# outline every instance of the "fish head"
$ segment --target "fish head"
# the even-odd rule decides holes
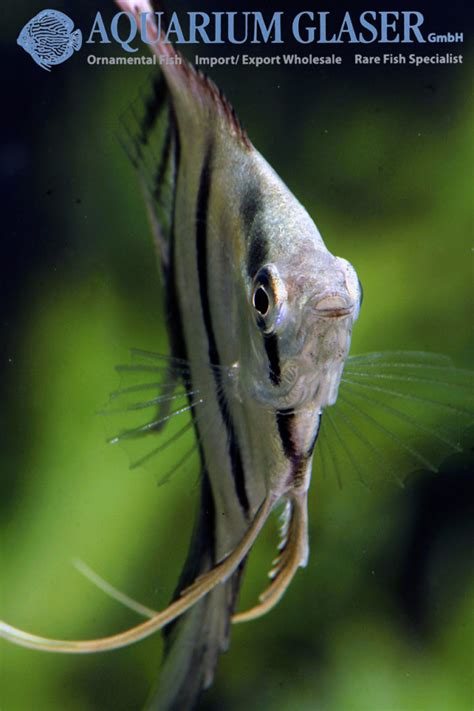
[[[31,31],[31,21],[29,21],[23,28],[18,36],[17,40],[17,44],[27,51],[31,45],[32,38]]]
[[[322,242],[317,244],[305,243],[302,249],[296,249],[291,255],[263,265],[255,275],[248,296],[251,325],[250,331],[251,349],[243,376],[257,401],[268,407],[282,410],[310,408],[317,412],[336,401],[339,383],[349,350],[353,324],[358,317],[362,295],[360,283],[354,268],[347,260],[331,255]]]

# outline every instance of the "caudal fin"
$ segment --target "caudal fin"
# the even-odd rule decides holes
[[[218,659],[220,653],[227,650],[229,642],[230,620],[240,583],[240,571],[237,571],[230,580],[213,591],[178,621],[170,636],[164,661],[156,688],[145,707],[146,711],[187,711],[194,709],[203,691],[211,686]]]
[[[231,618],[237,599],[244,563],[243,561],[233,575],[224,583],[219,585],[188,612],[165,629],[165,656],[157,684],[146,705],[146,711],[187,711],[194,708],[203,692],[212,684],[219,654],[227,649],[229,644]],[[179,598],[179,593],[200,575],[214,566],[214,507],[208,478],[203,476],[200,511],[187,560],[175,596]]]
[[[77,29],[71,34],[71,40],[73,49],[76,51],[80,50],[82,46],[82,34],[81,30]]]

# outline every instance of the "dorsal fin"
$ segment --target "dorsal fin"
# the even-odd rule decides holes
[[[153,6],[150,0],[115,0],[123,11],[134,15],[140,28],[142,13],[147,13],[146,29],[151,51],[157,55],[176,109],[178,121],[194,122],[203,129],[213,126],[222,130],[240,142],[243,147],[250,148],[251,144],[233,108],[220,90],[209,77],[193,67],[170,43],[165,41],[165,34],[162,30],[159,38]]]
[[[169,248],[171,232],[175,172],[175,127],[172,115],[168,89],[163,74],[158,73],[121,117],[121,142],[133,166],[137,170],[144,193],[156,246],[163,271],[166,275],[169,262]]]

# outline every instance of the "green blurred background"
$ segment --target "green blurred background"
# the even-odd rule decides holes
[[[179,455],[171,450],[153,467],[130,471],[127,451],[105,444],[110,424],[98,413],[119,383],[114,364],[128,361],[129,347],[166,351],[162,297],[146,216],[137,180],[117,139],[119,120],[149,73],[137,67],[89,67],[84,50],[47,75],[14,43],[22,25],[45,5],[21,1],[2,9],[1,42],[6,83],[1,151],[3,217],[2,336],[3,376],[0,383],[2,403],[1,564],[2,618],[24,629],[52,637],[81,638],[113,633],[138,621],[136,616],[103,595],[75,571],[70,561],[79,556],[117,586],[153,608],[167,604],[187,547],[198,490],[199,468],[195,456],[164,486],[156,486],[161,474]],[[212,74],[233,103],[252,140],[314,217],[330,250],[354,263],[364,287],[364,306],[354,334],[352,353],[388,349],[414,349],[448,353],[460,367],[472,363],[472,173],[473,157],[472,44],[417,48],[416,52],[463,52],[464,65],[415,68],[352,67],[352,48],[345,48],[343,67],[222,68]],[[389,485],[366,491],[348,478],[342,489],[316,475],[311,490],[311,558],[307,569],[299,572],[283,602],[265,619],[233,629],[231,650],[221,658],[214,687],[203,699],[202,709],[246,709],[346,711],[466,711],[472,707],[473,578],[469,552],[473,534],[469,506],[468,453],[447,459],[437,476],[423,472],[409,478],[404,491]],[[159,667],[162,641],[158,635],[131,648],[98,656],[70,657],[43,654],[2,644],[0,705],[3,711],[140,710]],[[250,604],[264,586],[276,539],[276,526],[269,525],[251,557],[241,603]],[[439,3],[416,3],[435,31],[468,31],[465,3]],[[89,0],[80,4],[55,1],[54,7],[72,15],[79,27],[89,27],[98,8],[111,18],[111,3]],[[205,0],[179,8],[210,11],[218,6]],[[252,8],[291,11],[282,4],[261,2]],[[228,3],[228,9],[249,9],[249,4]],[[327,2],[317,10],[348,7]]]

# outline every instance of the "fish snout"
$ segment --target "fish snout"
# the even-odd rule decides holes
[[[313,307],[317,316],[328,318],[340,318],[349,315],[353,312],[355,303],[346,296],[334,293],[335,294],[327,294],[313,302]]]
[[[17,38],[17,43],[20,47],[24,48],[26,44],[26,38],[25,29],[23,29],[20,33]]]

